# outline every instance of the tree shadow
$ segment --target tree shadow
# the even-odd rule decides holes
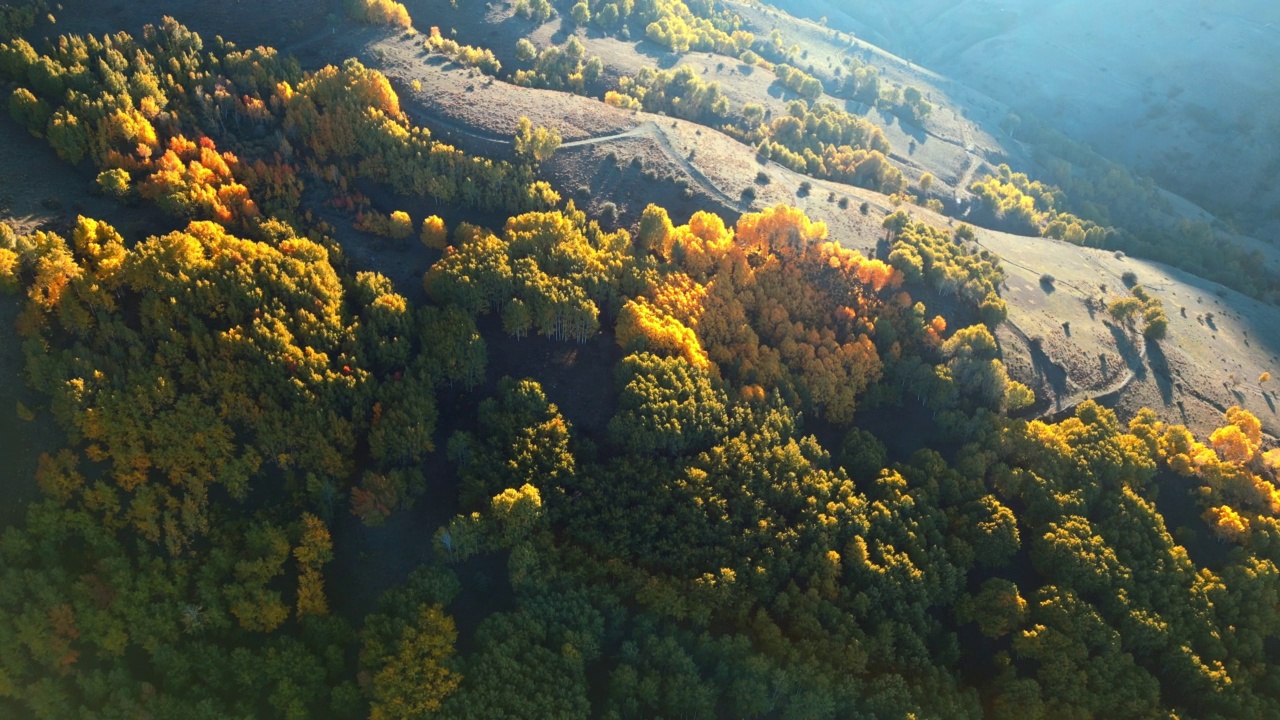
[[[1262,395],[1272,413],[1276,413],[1277,409],[1274,401],[1271,394],[1263,391]]]
[[[888,113],[889,115],[898,119],[898,124],[902,132],[920,144],[924,144],[928,136],[928,132],[910,120]]]
[[[1215,570],[1222,568],[1231,558],[1231,547],[1215,540],[1213,531],[1203,519],[1194,489],[1186,479],[1164,469],[1152,481],[1157,490],[1154,500],[1157,509],[1164,518],[1167,527],[1174,528],[1175,541],[1186,549],[1188,557],[1199,567]]]
[[[684,60],[686,56],[674,52],[646,38],[641,40],[635,44],[636,53],[653,58],[658,69],[667,70],[672,69]]]
[[[1119,353],[1136,379],[1143,379],[1146,375],[1146,368],[1143,363],[1140,352],[1126,331],[1119,327],[1110,323],[1106,324],[1112,335]]]
[[[1052,390],[1054,397],[1053,406],[1054,410],[1061,410],[1064,399],[1069,395],[1067,372],[1062,366],[1054,362],[1044,351],[1041,343],[1033,341],[1027,344],[1031,356],[1033,371],[1038,378],[1048,387]]]
[[[857,115],[863,116],[868,115],[873,108],[873,106],[856,99],[848,98],[844,102],[846,112]]]
[[[1172,375],[1165,355],[1158,342],[1151,340],[1146,340],[1146,349],[1148,361],[1163,401],[1167,405],[1171,403],[1173,398]]]
[[[551,37],[551,42],[557,45],[561,45],[568,41],[569,37],[575,35],[578,26],[569,18],[563,15],[559,15],[557,19],[560,21],[556,30]]]

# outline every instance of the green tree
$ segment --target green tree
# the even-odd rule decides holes
[[[516,57],[522,62],[528,63],[533,61],[537,56],[537,49],[528,39],[522,37],[517,41],[515,49]]]
[[[612,441],[638,456],[656,453],[681,454],[702,448],[727,428],[726,395],[715,388],[707,372],[694,367],[680,357],[663,358],[645,352],[625,357],[617,370],[618,382],[622,387],[618,403],[618,411],[608,426]]]
[[[965,598],[959,605],[957,613],[963,620],[977,623],[983,635],[993,639],[1002,637],[1023,627],[1029,615],[1028,603],[1019,595],[1017,584],[1001,578],[992,578],[983,583],[979,592],[974,596]]]

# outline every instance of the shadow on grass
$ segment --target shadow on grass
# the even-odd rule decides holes
[[[1110,323],[1106,323],[1108,328],[1112,335],[1119,353],[1136,379],[1146,379],[1146,370],[1141,353],[1127,332],[1123,329]]]
[[[1033,369],[1037,378],[1042,380],[1052,391],[1055,399],[1053,410],[1061,410],[1063,401],[1069,394],[1068,381],[1068,374],[1062,366],[1052,360],[1043,349],[1040,343],[1032,342],[1028,346],[1032,361]]]
[[[1145,344],[1148,360],[1148,364],[1152,372],[1160,393],[1163,402],[1167,405],[1171,403],[1173,398],[1172,375],[1165,354],[1157,341],[1147,340]]]

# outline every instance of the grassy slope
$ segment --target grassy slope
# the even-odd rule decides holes
[[[1149,0],[1114,4],[1084,0],[1053,0],[1022,4],[925,0],[895,3],[778,0],[777,4],[796,13],[830,17],[831,24],[884,44],[1006,101],[1049,118],[1075,136],[1157,178],[1163,184],[1245,219],[1263,234],[1280,226],[1279,189],[1270,181],[1280,168],[1271,149],[1280,139],[1280,126],[1268,120],[1280,107],[1272,79],[1280,54],[1280,5],[1242,1],[1171,4]]]
[[[1238,403],[1258,414],[1270,434],[1280,433],[1275,397],[1256,384],[1259,373],[1280,366],[1280,311],[1163,265],[1049,240],[980,230],[980,243],[1006,260],[1011,332],[1002,333],[1011,368],[1038,389],[1044,412],[1070,407],[1085,397],[1108,394],[1124,385],[1115,400],[1123,410],[1149,404],[1170,419],[1206,431],[1221,419],[1221,410]],[[663,177],[684,177],[698,197],[684,208],[707,207],[731,214],[745,206],[725,203],[703,187],[705,179],[735,200],[748,185],[758,193],[753,207],[791,201],[830,225],[833,237],[870,254],[880,236],[879,219],[893,208],[881,194],[832,182],[811,180],[771,163],[759,164],[750,149],[719,132],[670,118],[614,110],[588,98],[484,82],[465,71],[415,59],[413,43],[392,37],[373,44],[369,56],[382,56],[384,69],[403,86],[418,79],[425,91],[406,95],[406,105],[422,119],[446,117],[449,126],[468,125],[477,136],[509,133],[520,114],[561,127],[567,140],[612,135],[643,127],[647,132],[563,150],[549,166],[562,192],[583,204],[575,189],[591,187],[589,206],[615,201],[626,220],[633,220],[645,203],[672,197],[672,188],[649,182],[629,169],[629,158],[639,155]],[[1090,313],[1083,301],[1088,297],[1113,298],[1126,291],[1120,277],[1130,270],[1164,302],[1171,321],[1169,338],[1162,342],[1164,362],[1113,331],[1106,313]],[[914,207],[913,214],[943,226],[955,221]],[[1038,279],[1046,272],[1058,278],[1057,290],[1046,294]],[[1042,337],[1045,354],[1033,353],[1023,338]],[[832,193],[852,200],[844,211],[827,199]],[[495,143],[471,138],[473,150],[492,150]],[[802,181],[814,185],[807,198],[796,195]],[[1214,327],[1196,317],[1208,312],[1215,313]],[[761,169],[771,178],[763,187],[754,179]],[[872,209],[864,218],[856,208],[866,200]],[[1243,382],[1228,388],[1231,374]],[[1060,371],[1066,382],[1054,382]]]
[[[1275,310],[1166,267],[1046,240],[981,231],[980,242],[1006,260],[1011,327],[1000,334],[1010,366],[1020,378],[1037,386],[1046,411],[1113,389],[1131,372],[1134,376],[1116,401],[1123,410],[1145,403],[1204,432],[1217,422],[1220,408],[1240,402],[1258,415],[1269,433],[1280,434],[1275,398],[1256,385],[1261,371],[1280,368],[1280,317]],[[407,111],[467,149],[500,155],[519,115],[559,127],[567,142],[619,135],[623,136],[565,148],[548,164],[547,173],[566,197],[593,209],[615,202],[623,225],[632,223],[650,200],[672,208],[677,220],[702,207],[732,216],[744,209],[791,201],[830,225],[832,237],[870,254],[880,236],[879,221],[893,207],[880,194],[827,181],[813,181],[771,163],[761,164],[747,147],[714,130],[663,117],[617,110],[587,98],[508,86],[423,55],[418,40],[368,29],[328,35],[296,23],[291,38],[306,63],[356,56],[382,69],[399,85]],[[999,161],[1010,149],[984,129],[1004,112],[999,103],[867,47],[892,81],[912,83],[929,91],[940,105],[924,124],[926,133],[905,168],[932,169],[943,183],[961,173],[965,155]],[[1163,300],[1171,320],[1170,337],[1162,343],[1164,360],[1122,349],[1101,315],[1092,318],[1082,300],[1102,294],[1098,283],[1106,283],[1115,297],[1125,270],[1131,270]],[[421,25],[459,26],[458,39],[508,49],[508,41],[535,28],[498,7],[456,10],[434,0],[410,3]],[[745,19],[762,36],[773,22],[803,40],[817,69],[827,65],[818,59],[847,47],[848,39],[809,23],[753,10]],[[772,74],[759,70],[744,74],[734,62],[719,71],[709,57],[696,58],[736,96],[780,103],[770,92]],[[630,72],[653,46],[587,37],[588,52],[604,56],[615,72]],[[405,258],[360,241],[338,224],[357,266],[406,268]],[[183,9],[142,2],[127,17],[112,15],[87,28],[101,33],[109,23],[130,28],[166,11],[185,21]],[[534,34],[562,43],[565,29],[555,20]],[[1058,277],[1057,291],[1046,294],[1037,280],[1046,271]],[[1044,353],[1032,353],[1024,338],[1042,337]],[[953,221],[916,208],[912,211],[943,226]],[[412,284],[417,269],[398,273],[397,285]],[[739,199],[747,186],[757,193],[750,207]],[[851,199],[846,210],[829,200],[831,194]],[[1213,328],[1196,317],[1211,311],[1216,315]],[[796,194],[806,179],[814,188],[805,198]],[[417,217],[433,208],[403,207]],[[771,180],[764,186],[755,181],[762,169]],[[1244,381],[1228,388],[1228,373]],[[863,201],[870,207],[867,216],[857,211]],[[411,91],[412,80],[421,82],[422,91]]]

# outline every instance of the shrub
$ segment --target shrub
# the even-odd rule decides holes
[[[101,172],[97,177],[97,183],[103,192],[119,200],[130,196],[132,189],[130,184],[131,180],[129,173],[122,169],[116,168]]]
[[[1125,271],[1122,276],[1122,282],[1129,287],[1133,287],[1137,282],[1137,275],[1132,271]]]
[[[610,224],[616,223],[618,215],[617,207],[615,203],[611,201],[605,203],[601,206],[600,213],[600,218]]]
[[[532,62],[537,56],[537,48],[526,38],[522,38],[516,42],[515,51],[517,59],[524,63]]]
[[[758,171],[755,182],[760,185],[766,185],[770,184],[771,180],[770,176],[763,171]]]
[[[1159,313],[1158,315],[1146,318],[1143,334],[1144,338],[1148,340],[1161,340],[1167,335],[1168,319],[1163,313]]]

